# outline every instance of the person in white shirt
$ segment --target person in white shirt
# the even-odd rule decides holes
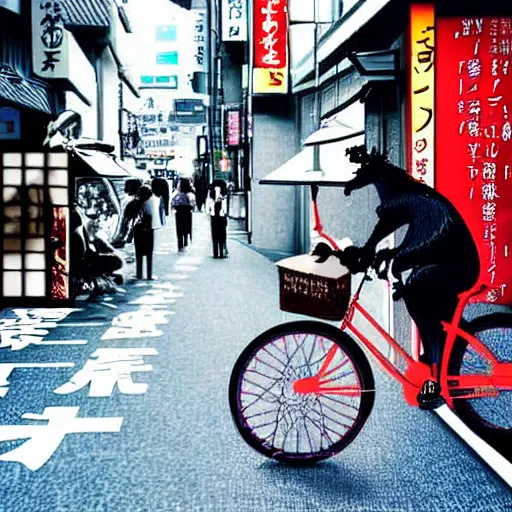
[[[154,232],[162,227],[159,210],[160,206],[160,199],[153,195],[149,186],[143,185],[140,189],[138,195],[139,197],[140,211],[133,228],[136,262],[136,275],[137,279],[142,279],[142,271],[143,257],[146,256],[147,272],[147,279],[152,280],[156,278],[152,275],[153,263],[154,237]]]
[[[213,250],[213,258],[222,258],[227,257],[226,239],[227,223],[227,199],[225,187],[221,187],[223,182],[220,183],[214,182],[209,195],[207,203],[207,211],[211,221],[211,227]]]

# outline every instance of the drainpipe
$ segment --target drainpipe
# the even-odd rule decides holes
[[[97,103],[96,107],[97,115],[97,136],[98,140],[103,140],[104,135],[103,122],[104,118],[103,111],[103,79],[104,75],[103,70],[101,52],[100,55],[96,57],[95,61],[95,65],[97,93]]]

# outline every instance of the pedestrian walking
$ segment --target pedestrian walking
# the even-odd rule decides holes
[[[136,279],[142,279],[143,258],[146,257],[147,279],[152,280],[156,279],[152,272],[153,268],[153,255],[155,239],[155,231],[161,227],[159,208],[160,202],[158,198],[154,196],[149,186],[143,185],[139,191],[139,213],[133,225],[133,236],[135,249],[136,265]]]
[[[131,243],[133,239],[133,225],[140,211],[140,203],[138,195],[140,189],[142,185],[142,181],[138,179],[129,179],[125,181],[124,191],[131,199],[128,200],[124,207],[118,231],[114,238],[112,245],[115,247],[122,247],[127,243]]]
[[[178,252],[182,252],[187,245],[190,237],[190,243],[192,240],[192,212],[195,206],[195,196],[191,190],[190,182],[187,178],[182,178],[179,183],[178,188],[178,192],[172,199],[172,207],[175,212],[176,231],[178,244]]]
[[[205,185],[204,180],[202,176],[198,174],[195,175],[194,182],[195,192],[197,207],[197,211],[201,212],[206,200],[207,192],[207,188]]]
[[[227,238],[226,234],[227,230],[227,204],[226,185],[224,181],[220,180],[213,181],[207,203],[207,212],[210,217],[213,251],[213,258],[222,258],[227,257],[227,248],[226,244]]]
[[[159,212],[161,225],[164,226],[166,225],[166,218],[169,214],[169,208],[170,194],[169,185],[167,180],[163,178],[154,178],[151,182],[151,188],[154,195],[159,198]]]

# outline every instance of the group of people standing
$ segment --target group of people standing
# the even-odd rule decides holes
[[[155,231],[166,225],[166,217],[169,213],[169,188],[167,180],[160,178],[154,178],[150,184],[143,184],[141,180],[133,179],[125,181],[125,193],[131,198],[125,206],[119,231],[115,241],[118,246],[133,241],[135,250],[136,270],[136,279],[142,279],[143,269],[143,260],[146,256],[146,275],[148,280],[153,280],[153,255],[155,239]]]
[[[227,221],[227,186],[222,180],[214,181],[205,197],[201,198],[201,205],[196,199],[193,186],[187,178],[181,178],[171,196],[169,181],[163,178],[154,178],[147,182],[137,179],[129,179],[125,182],[124,191],[129,198],[124,207],[119,227],[111,242],[102,236],[99,219],[88,219],[76,203],[73,212],[71,230],[72,248],[76,265],[75,272],[77,284],[74,288],[91,291],[93,295],[115,292],[123,281],[123,276],[120,270],[123,265],[122,255],[116,250],[133,241],[135,256],[135,278],[143,279],[144,257],[146,261],[146,278],[151,281],[156,278],[153,273],[153,258],[155,243],[155,232],[166,225],[171,208],[175,213],[175,223],[178,251],[182,253],[192,241],[193,224],[192,220],[194,210],[201,211],[204,203],[206,212],[210,218],[214,259],[227,257],[226,237]]]
[[[118,236],[115,243],[122,244],[133,241],[135,249],[136,269],[136,279],[142,279],[143,269],[143,258],[146,257],[147,279],[153,280],[153,253],[155,236],[154,231],[166,225],[166,218],[169,214],[169,205],[175,213],[175,222],[178,252],[183,252],[192,241],[193,226],[192,217],[194,210],[198,207],[193,187],[189,179],[183,177],[171,197],[168,182],[162,178],[154,178],[150,185],[144,184],[139,180],[134,179],[126,181],[125,192],[132,198],[125,206]],[[227,257],[226,237],[227,225],[227,188],[225,182],[217,180],[212,185],[206,199],[206,211],[210,218],[214,259]]]

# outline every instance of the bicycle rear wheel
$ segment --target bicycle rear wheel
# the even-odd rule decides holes
[[[512,391],[496,389],[497,396],[492,396],[454,399],[454,409],[461,419],[476,433],[508,459],[512,461]],[[512,316],[505,314],[494,314],[479,318],[468,324],[465,330],[470,334],[474,336],[488,348],[501,363],[512,363]],[[464,340],[458,339],[454,348],[450,363],[450,375],[492,375],[491,363]]]
[[[244,440],[261,454],[279,461],[294,465],[311,464],[339,453],[357,436],[369,415],[373,406],[375,394],[373,375],[366,356],[353,339],[345,333],[328,324],[312,321],[298,321],[277,326],[263,333],[250,343],[242,353],[234,366],[229,385],[229,397],[231,412],[235,423]],[[297,380],[318,375],[329,353],[334,356],[323,374],[322,385],[336,387],[336,391],[324,390],[314,393],[296,393],[293,386]]]

